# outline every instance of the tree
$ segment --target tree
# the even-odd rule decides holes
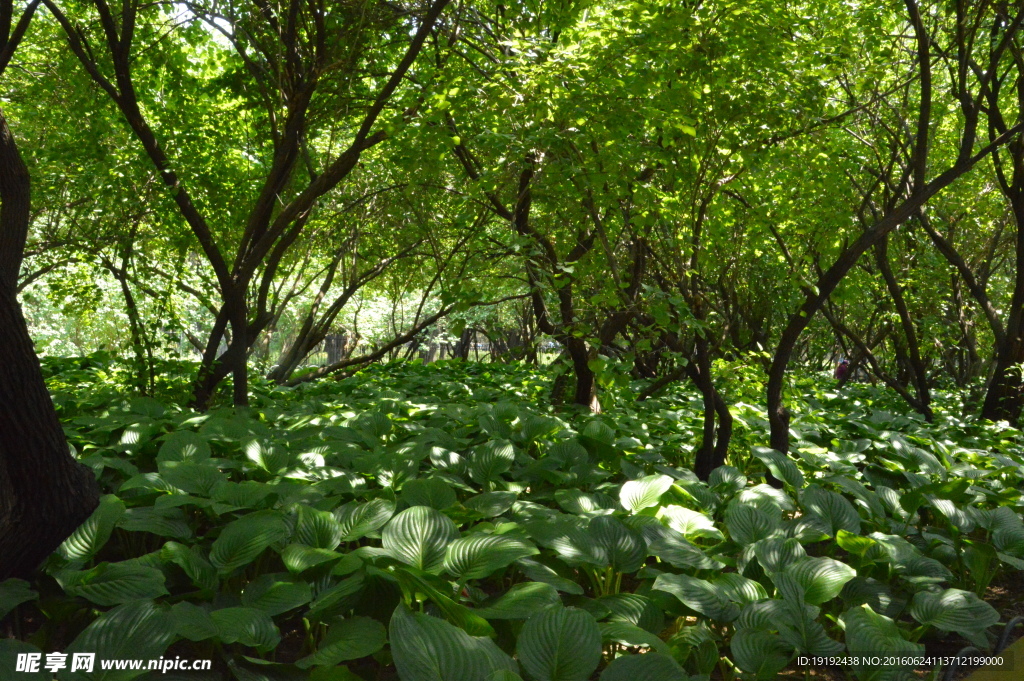
[[[30,218],[30,177],[6,118],[0,113],[0,579],[26,577],[89,516],[98,503],[98,487],[91,470],[73,460],[44,380],[16,294]],[[13,0],[0,1],[0,78],[8,66],[29,25],[39,1],[33,0],[16,17]]]

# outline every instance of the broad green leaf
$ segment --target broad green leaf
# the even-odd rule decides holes
[[[219,582],[216,570],[206,559],[202,554],[202,549],[198,546],[187,547],[176,542],[167,542],[161,550],[161,557],[166,561],[178,565],[195,584],[201,588],[213,590],[217,588]]]
[[[165,437],[156,457],[157,462],[168,461],[202,461],[211,458],[211,450],[208,441],[193,431],[173,431]]]
[[[312,594],[309,584],[281,574],[265,574],[258,577],[247,585],[241,595],[241,602],[243,606],[257,608],[272,616],[278,615],[309,603],[312,598]]]
[[[777,479],[781,480],[794,490],[800,490],[804,485],[804,476],[790,457],[776,450],[763,447],[753,447],[753,454],[762,461],[767,468]]]
[[[631,623],[625,621],[601,622],[599,626],[603,643],[608,644],[617,644],[632,647],[647,647],[655,651],[666,653],[670,652],[668,645],[656,635]]]
[[[848,565],[832,559],[823,557],[805,557],[787,566],[784,572],[792,576],[804,590],[804,597],[807,603],[814,605],[819,605],[838,596],[845,584],[856,576],[856,571]]]
[[[94,511],[61,545],[58,550],[61,556],[68,560],[86,560],[96,554],[108,541],[113,530],[125,512],[125,505],[119,498],[113,495],[106,495],[100,498],[98,507]]]
[[[395,513],[395,503],[386,499],[378,498],[364,503],[352,502],[340,507],[334,511],[335,516],[343,530],[343,541],[354,541],[380,529],[385,526]]]
[[[101,606],[111,606],[142,599],[152,599],[169,593],[164,585],[164,576],[161,571],[153,568],[121,563],[102,563],[90,570],[62,575],[61,581],[66,593],[73,596],[80,596]]]
[[[526,621],[520,633],[517,644],[518,658],[525,669],[536,681],[585,681],[596,669],[601,657],[601,636],[599,628],[592,616],[583,610],[554,606],[541,611]]]
[[[999,614],[992,606],[982,600],[974,593],[956,589],[947,589],[940,592],[921,591],[916,594],[911,602],[909,610],[911,616],[921,624],[934,626],[943,631],[954,631],[972,636],[972,640],[979,639],[984,632],[999,621]]]
[[[601,674],[599,681],[689,681],[689,677],[672,657],[660,653],[650,652],[642,655],[625,655],[614,660]]]
[[[142,600],[123,604],[103,613],[80,633],[64,650],[70,656],[74,653],[94,653],[97,660],[122,659],[155,659],[161,657],[176,635],[176,622],[170,612],[148,600]],[[90,676],[90,681],[118,681],[135,678],[145,674],[147,670],[102,670],[97,662],[95,671]],[[69,668],[58,673],[57,677],[63,681],[77,681],[83,677],[81,672],[71,673]]]
[[[465,507],[485,517],[492,517],[500,515],[509,510],[515,502],[518,496],[515,492],[497,491],[483,493],[469,498],[464,503]]]
[[[43,666],[45,656],[40,649],[33,645],[13,638],[0,638],[0,668],[8,671],[11,676],[19,681],[52,681],[54,677],[52,673],[45,670]],[[19,655],[39,655],[40,663],[36,672],[30,672],[23,670],[18,670]]]
[[[647,547],[641,535],[628,527],[620,520],[613,516],[599,516],[591,519],[586,532],[592,537],[595,544],[600,547],[609,565],[617,572],[629,573],[634,572],[640,568],[647,556]]]
[[[290,532],[282,514],[276,511],[257,511],[244,516],[226,525],[211,546],[210,555],[210,562],[223,574],[248,565],[270,545],[288,538]]]
[[[670,489],[673,483],[673,479],[665,475],[652,475],[637,480],[627,481],[621,488],[619,496],[620,502],[625,509],[634,512],[657,505],[662,495]]]
[[[510,442],[503,440],[495,440],[482,445],[475,450],[470,458],[469,467],[470,477],[480,485],[498,480],[500,476],[510,470],[515,458],[515,448]]]
[[[419,478],[410,480],[403,485],[401,497],[409,506],[427,506],[441,511],[457,504],[457,497],[450,484],[438,478]]]
[[[351,617],[353,618],[334,620],[329,625],[327,635],[317,648],[316,652],[296,662],[296,666],[305,669],[314,666],[334,666],[346,661],[362,658],[377,652],[382,649],[387,639],[387,632],[384,626],[376,620],[366,617]]]
[[[29,583],[23,580],[15,578],[11,578],[0,582],[0,621],[11,611],[20,604],[36,599],[40,595],[29,587]]]
[[[404,681],[487,681],[497,672],[504,670],[515,673],[518,669],[514,661],[499,649],[495,643],[488,638],[471,636],[461,629],[443,620],[418,612],[411,612],[404,604],[400,604],[393,614],[389,628],[392,655],[400,677]]]
[[[841,617],[844,624],[847,648],[852,656],[858,657],[883,654],[900,658],[913,658],[916,654],[923,657],[925,646],[908,641],[893,621],[887,617],[876,613],[866,604],[847,611]],[[879,666],[859,665],[855,667],[859,678],[869,681],[893,681],[907,676],[906,672],[918,665],[912,664],[898,665]]]
[[[560,600],[557,590],[551,585],[539,582],[525,582],[514,586],[491,602],[484,604],[475,610],[476,614],[487,619],[527,619],[548,606],[559,604]]]
[[[776,679],[778,673],[788,665],[793,656],[793,648],[777,635],[760,629],[742,629],[736,631],[730,642],[730,651],[733,660],[740,669],[754,675],[759,681],[770,681]]]
[[[440,571],[443,565],[448,545],[459,536],[458,529],[453,521],[435,509],[424,506],[414,506],[395,515],[382,531],[382,541],[384,549],[394,558],[419,570],[436,573]]]
[[[519,559],[540,553],[533,545],[521,539],[505,535],[494,535],[479,533],[474,533],[457,539],[448,544],[444,561],[445,570],[462,581],[487,577]]]
[[[261,609],[250,607],[231,607],[212,611],[211,616],[218,629],[218,637],[224,643],[239,643],[246,646],[250,646],[265,652],[273,649],[280,643],[281,637],[279,630],[269,615]]]
[[[293,541],[314,548],[333,550],[340,544],[344,533],[344,529],[331,512],[317,510],[308,506],[300,506]]]
[[[690,540],[701,538],[723,539],[723,535],[711,518],[700,512],[676,505],[668,505],[660,508],[656,516],[674,530]]]

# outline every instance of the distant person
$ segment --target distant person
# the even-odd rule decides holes
[[[839,363],[835,369],[834,376],[837,380],[842,381],[847,378],[850,366],[849,365],[849,360],[843,358]]]

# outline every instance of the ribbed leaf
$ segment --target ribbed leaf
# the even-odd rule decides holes
[[[224,643],[239,643],[243,645],[253,647],[265,652],[274,649],[280,642],[281,638],[279,630],[269,615],[261,609],[247,607],[231,607],[213,611],[210,615],[218,629],[218,637]]]
[[[344,542],[354,541],[380,529],[391,519],[395,511],[395,503],[386,499],[379,498],[363,503],[352,502],[338,508],[334,512],[336,518],[342,527]]]
[[[557,590],[551,585],[539,582],[525,582],[513,586],[506,592],[490,603],[476,609],[476,614],[487,619],[527,619],[547,607],[561,603]]]
[[[640,510],[658,505],[661,496],[671,488],[673,479],[666,475],[653,475],[624,483],[620,491],[619,498],[623,508],[635,513]]]
[[[745,488],[747,484],[747,478],[737,469],[731,466],[723,465],[712,470],[708,479],[708,483],[713,491],[727,498]]]
[[[631,623],[623,621],[599,623],[599,629],[601,633],[603,644],[617,644],[632,647],[647,647],[655,651],[666,653],[670,652],[669,646],[656,635]]]
[[[838,596],[845,584],[856,576],[856,571],[848,565],[832,559],[823,557],[805,557],[786,567],[785,572],[792,576],[804,590],[804,597],[807,603],[814,605],[819,605]]]
[[[660,633],[664,628],[664,617],[662,609],[648,597],[644,595],[627,593],[619,593],[600,597],[597,602],[611,611],[608,621],[622,621],[630,623],[655,634]]]
[[[626,573],[634,572],[640,568],[647,556],[647,547],[641,535],[628,527],[615,516],[599,516],[593,518],[589,523],[587,531],[596,545],[600,547],[606,557],[607,562],[615,571]]]
[[[992,606],[978,598],[977,594],[957,589],[947,589],[939,593],[923,591],[916,593],[909,608],[911,616],[922,624],[934,626],[944,631],[954,631],[971,634],[979,634],[999,621],[999,614]]]
[[[296,525],[293,541],[314,548],[333,550],[340,544],[344,533],[344,529],[331,512],[321,511],[305,505],[299,507],[298,518]]]
[[[99,504],[90,517],[77,528],[61,545],[58,550],[61,556],[68,560],[85,560],[91,557],[105,545],[117,523],[125,512],[124,503],[117,497],[113,495],[106,495],[100,498]]]
[[[12,638],[0,638],[0,668],[5,670],[19,681],[50,681],[54,678],[52,673],[45,670],[41,664],[36,672],[16,671],[19,655],[41,655],[41,659],[45,660],[40,649],[28,643]]]
[[[518,658],[525,669],[536,681],[585,681],[596,669],[601,657],[601,636],[599,628],[593,617],[583,610],[554,606],[546,609],[530,618],[524,625],[517,642]]]
[[[786,455],[776,450],[763,447],[753,447],[753,454],[760,459],[773,475],[784,482],[795,490],[800,490],[804,484],[804,477],[793,460]]]
[[[97,660],[110,659],[153,659],[161,657],[175,636],[176,628],[174,619],[168,611],[158,607],[152,601],[144,600],[120,605],[102,614],[79,634],[63,652],[70,654],[77,653],[94,653]],[[98,663],[89,681],[120,681],[144,675],[147,670],[102,670]],[[64,681],[81,678],[81,672],[71,674],[68,668],[58,673],[58,678]]]
[[[414,506],[403,511],[393,517],[382,532],[382,541],[384,549],[394,558],[425,572],[439,573],[443,565],[448,544],[458,537],[458,529],[452,520],[435,509],[423,506]]]
[[[136,600],[155,598],[169,593],[164,585],[164,574],[159,570],[154,568],[120,563],[102,563],[90,570],[63,575],[61,580],[66,593],[73,596],[79,596],[99,605],[108,606],[116,605]]]
[[[533,559],[526,558],[517,561],[517,566],[530,580],[547,584],[562,592],[579,595],[583,594],[583,588],[575,582],[558,574],[554,569]]]
[[[923,645],[911,642],[904,638],[900,630],[892,620],[875,612],[866,604],[845,612],[841,617],[845,627],[845,639],[850,654],[856,657],[882,654],[904,659],[916,655],[923,656],[925,649]],[[907,671],[917,665],[890,665],[874,667],[863,665],[856,667],[858,679],[866,681],[893,681],[907,677]]]
[[[203,557],[201,548],[196,545],[190,547],[174,542],[167,542],[161,551],[161,556],[165,561],[179,565],[195,585],[205,589],[216,589],[219,583],[215,568]]]
[[[461,580],[484,578],[505,567],[519,559],[539,553],[536,547],[524,540],[509,536],[474,533],[455,540],[448,545],[444,561],[444,569]]]
[[[515,662],[499,649],[495,643],[488,638],[471,636],[461,629],[447,622],[422,613],[411,612],[404,604],[400,604],[393,614],[389,628],[392,655],[400,677],[404,681],[488,681],[497,671],[519,672]]]
[[[689,677],[674,659],[664,654],[653,652],[641,655],[628,655],[617,658],[601,673],[600,681],[688,681]]]
[[[201,641],[216,637],[219,632],[216,624],[210,615],[209,611],[203,608],[186,601],[174,605],[169,611],[174,621],[176,634],[193,641]]]
[[[368,656],[382,649],[387,639],[386,628],[379,621],[366,617],[351,617],[353,618],[332,621],[329,626],[327,635],[318,647],[316,652],[296,662],[296,666],[304,669],[314,666],[334,666],[346,661],[353,660]]]
[[[515,458],[515,450],[513,445],[505,440],[495,440],[486,443],[475,449],[470,459],[469,467],[470,477],[480,485],[499,479],[501,475],[510,470]]]
[[[755,542],[753,546],[758,562],[764,570],[770,574],[780,571],[806,557],[806,553],[799,541],[793,538],[785,539],[781,537],[772,537]]]
[[[617,507],[615,500],[607,495],[596,493],[588,493],[575,489],[560,489],[555,492],[555,500],[563,510],[569,513],[581,515],[602,515],[612,513]]]
[[[487,518],[501,515],[510,509],[517,499],[517,494],[513,492],[502,491],[484,492],[483,493],[469,498],[464,503],[465,507]]]
[[[816,484],[811,484],[801,494],[801,504],[806,512],[817,515],[829,530],[829,534],[834,537],[840,529],[855,534],[860,534],[861,522],[860,517],[851,503],[843,496],[835,492],[823,488]]]
[[[312,595],[309,584],[282,574],[265,574],[258,577],[247,585],[241,595],[241,602],[243,606],[257,608],[272,616],[284,613],[310,602]]]
[[[226,525],[211,546],[210,561],[223,574],[247,565],[273,543],[287,539],[290,532],[281,513],[274,511],[259,511],[244,516]]]
[[[146,532],[164,537],[168,537],[185,541],[192,538],[192,532],[186,520],[184,513],[178,508],[158,509],[151,507],[142,507],[138,508],[127,509],[116,525],[124,530]]]
[[[692,609],[716,621],[728,623],[736,619],[740,613],[738,605],[766,597],[764,590],[757,583],[733,573],[728,573],[720,576],[711,582],[686,575],[662,574],[655,579],[653,589],[670,593]]]
[[[776,516],[772,515],[756,507],[735,503],[728,507],[725,514],[725,524],[731,539],[741,546],[748,546],[757,541],[773,536],[779,528],[779,522]]]
[[[649,544],[648,553],[678,568],[719,569],[725,565],[709,557],[698,547],[692,544],[679,533],[667,530],[664,534],[658,539]]]
[[[204,497],[209,497],[217,487],[226,481],[225,475],[211,462],[179,461],[165,461],[158,464],[160,475],[167,483],[188,493]]]
[[[793,656],[793,648],[777,635],[758,629],[737,629],[730,642],[730,651],[733,660],[740,669],[752,674],[760,681],[776,680],[778,674],[789,662]]]
[[[674,505],[668,505],[659,509],[657,516],[671,528],[688,539],[704,538],[722,539],[723,535],[709,516],[682,506]]]
[[[410,506],[422,505],[441,510],[451,507],[457,503],[457,496],[449,483],[437,478],[427,478],[410,480],[402,486],[402,499]]]
[[[342,554],[328,549],[314,548],[301,544],[290,544],[281,551],[282,561],[290,572],[298,574],[317,566],[340,558]]]
[[[165,437],[156,457],[157,462],[170,461],[201,461],[209,459],[211,455],[211,451],[208,441],[192,431],[174,431]]]
[[[2,620],[9,612],[22,603],[36,599],[40,595],[29,587],[29,583],[23,580],[14,578],[11,578],[0,582],[0,620]]]

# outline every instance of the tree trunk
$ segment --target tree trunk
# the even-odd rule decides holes
[[[25,578],[89,516],[98,503],[98,486],[91,471],[72,458],[46,386],[25,321],[15,295],[18,274],[29,223],[30,189],[29,176],[4,118],[0,112],[0,581],[12,577]]]

